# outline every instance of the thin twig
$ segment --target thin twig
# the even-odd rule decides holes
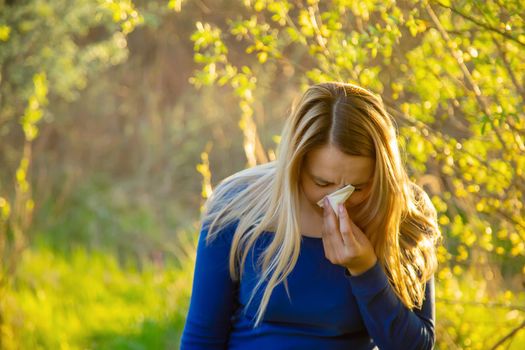
[[[525,305],[516,305],[508,304],[497,302],[486,302],[470,301],[442,298],[436,297],[436,301],[441,302],[446,304],[457,305],[455,304],[466,305],[477,306],[493,308],[501,308],[515,310],[525,311]]]
[[[329,62],[331,67],[334,71],[340,81],[343,81],[339,68],[339,66],[335,63],[335,59],[332,53],[326,45],[327,40],[322,34],[319,26],[317,22],[317,12],[319,12],[319,7],[315,4],[315,8],[311,6],[308,7],[308,12],[310,16],[310,21],[314,29],[316,35],[315,36],[319,44],[323,49],[326,56],[330,58]],[[320,17],[318,21],[322,24]]]
[[[501,345],[511,338],[515,336],[517,333],[519,331],[524,328],[525,328],[525,321],[523,321],[520,325],[515,328],[510,332],[498,341],[491,349],[491,350],[495,350]]]

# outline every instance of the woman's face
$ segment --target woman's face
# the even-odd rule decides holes
[[[350,215],[355,207],[361,203],[369,196],[372,183],[372,178],[374,171],[375,162],[373,158],[361,156],[353,156],[343,153],[334,146],[323,146],[309,152],[305,157],[300,176],[300,186],[302,193],[301,197],[319,214],[323,215],[323,209],[319,207],[316,203],[325,196],[349,184],[353,185],[355,189],[351,196],[346,200],[345,204]]]

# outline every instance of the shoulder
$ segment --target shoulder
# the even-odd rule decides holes
[[[205,206],[208,210],[219,209],[224,206],[230,204],[234,207],[237,199],[249,199],[253,196],[243,196],[243,194],[248,192],[253,193],[258,191],[262,187],[257,185],[261,183],[261,182],[266,183],[265,179],[273,177],[275,166],[275,162],[271,162],[262,164],[249,168],[241,170],[223,179],[214,189],[211,196],[206,201]]]
[[[275,163],[271,162],[242,170],[235,173],[220,181],[204,204],[204,209],[201,214],[201,220],[205,225],[209,224],[212,225],[212,232],[215,228],[213,222],[217,223],[217,227],[221,229],[231,223],[242,221],[243,225],[248,221],[253,220],[253,208],[259,204],[261,191],[266,191],[273,177]]]
[[[238,178],[233,178],[235,179],[221,181],[213,190],[212,193],[205,203],[205,208],[207,209],[205,213],[206,215],[218,210],[226,204],[230,203],[244,190],[248,187],[248,183]]]
[[[239,222],[238,210],[237,209],[236,200],[246,188],[248,184],[239,180],[238,178],[222,180],[215,188],[210,196],[204,204],[201,214],[201,220],[202,224],[201,231],[201,235],[205,235],[207,243],[212,241],[218,236],[222,240],[231,241]]]

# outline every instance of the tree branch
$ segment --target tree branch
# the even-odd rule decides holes
[[[515,328],[510,332],[498,341],[491,349],[491,350],[495,350],[501,345],[511,338],[515,336],[517,333],[519,331],[524,328],[525,328],[525,321],[523,321],[520,325]]]
[[[456,9],[450,6],[448,6],[438,1],[435,2],[440,6],[446,8],[457,14],[467,20],[485,29],[496,33],[506,38],[519,44],[520,45],[525,47],[525,43],[521,42],[518,38],[516,38],[509,34],[480,21],[471,16],[467,15]]]
[[[507,146],[501,135],[496,128],[494,121],[491,117],[489,107],[486,100],[482,94],[480,88],[473,78],[471,73],[463,61],[463,59],[457,51],[453,49],[450,45],[451,40],[446,31],[443,27],[439,19],[433,10],[430,4],[426,4],[425,7],[427,12],[431,18],[440,34],[445,41],[450,52],[457,62],[463,74],[464,78],[468,81],[478,103],[482,109],[483,113],[488,117],[494,132],[502,148],[503,149],[510,154],[510,151]]]

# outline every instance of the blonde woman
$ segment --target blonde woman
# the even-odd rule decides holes
[[[285,124],[275,161],[241,171],[223,180],[206,203],[198,245],[191,300],[181,340],[181,350],[206,349],[314,349],[318,350],[399,349],[431,349],[435,341],[434,273],[437,267],[435,250],[441,235],[436,220],[436,212],[427,194],[409,179],[400,156],[395,125],[378,96],[361,87],[347,83],[327,82],[311,86],[294,106]],[[356,188],[348,199],[334,209],[326,200],[329,194],[349,184]],[[324,198],[324,206],[316,204]]]

